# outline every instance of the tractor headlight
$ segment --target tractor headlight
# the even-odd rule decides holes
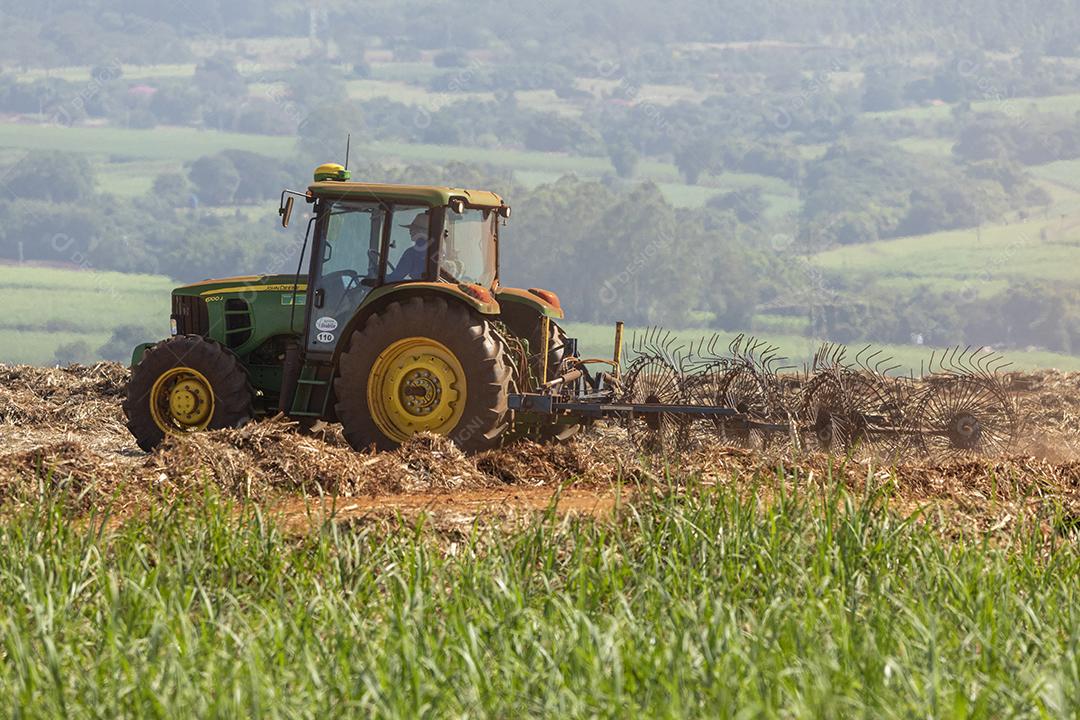
[[[170,317],[170,331],[172,336],[176,336],[178,333],[178,327],[177,320],[174,315],[173,317]]]

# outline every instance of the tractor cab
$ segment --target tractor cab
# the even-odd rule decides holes
[[[498,286],[498,220],[508,218],[511,210],[496,193],[445,187],[410,186],[350,182],[348,171],[336,163],[320,166],[304,198],[314,205],[315,215],[309,228],[310,240],[308,303],[304,334],[305,351],[317,355],[332,354],[358,308],[385,288],[413,283],[439,284],[483,303],[492,303]],[[290,194],[279,211],[284,219],[288,219]]]

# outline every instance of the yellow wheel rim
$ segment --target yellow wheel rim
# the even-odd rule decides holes
[[[215,399],[211,385],[204,375],[191,368],[185,367],[177,367],[169,370],[158,377],[151,390],[149,401],[152,418],[159,429],[166,433],[190,432],[205,429],[209,424],[213,416]]]
[[[447,435],[456,427],[462,416],[466,399],[466,380],[464,370],[459,360],[447,347],[429,338],[411,337],[396,341],[382,351],[373,364],[367,383],[367,401],[374,423],[385,436],[397,442],[403,442],[416,433],[424,431]]]

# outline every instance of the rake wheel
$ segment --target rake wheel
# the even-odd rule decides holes
[[[752,365],[740,363],[728,368],[716,377],[710,395],[694,400],[703,404],[734,409],[745,417],[739,419],[718,417],[696,423],[699,430],[719,439],[725,444],[748,448],[764,449],[767,443],[767,436],[762,432],[746,427],[744,421],[767,422],[771,414],[770,393],[764,380]]]
[[[894,452],[901,434],[892,431],[899,427],[900,409],[897,402],[876,378],[854,370],[820,372],[807,383],[799,413],[800,425],[807,444],[827,452],[838,450],[848,453],[861,449],[879,452]]]
[[[686,404],[682,373],[667,360],[654,357],[639,357],[625,373],[625,402],[637,404]],[[630,441],[637,448],[652,452],[670,452],[684,448],[687,444],[687,421],[685,416],[669,413],[631,415],[626,421]]]
[[[919,399],[913,417],[918,426],[917,438],[924,453],[934,461],[962,460],[983,455],[1005,455],[1015,446],[1021,430],[1017,407],[1013,399],[993,378],[968,375],[958,375],[933,383]]]

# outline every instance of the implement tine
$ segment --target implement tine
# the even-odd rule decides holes
[[[874,359],[883,354],[881,349],[877,349],[871,354],[865,358],[865,366],[867,370],[877,373],[877,370],[883,363],[888,361],[888,357],[882,357],[876,360]]]
[[[964,350],[955,354],[953,360],[954,369],[958,375],[970,374],[969,370],[968,359],[971,348],[970,344],[964,348]]]
[[[835,346],[835,351],[833,361],[833,366],[842,367],[845,365],[845,360],[848,350],[845,345],[839,344]]]
[[[961,351],[954,355],[953,360],[953,368],[957,375],[962,375],[971,374],[970,370],[969,359],[972,346],[968,345]]]
[[[857,351],[855,358],[855,363],[860,367],[867,370],[869,367],[868,363],[875,353],[864,359],[864,355],[870,351],[871,345],[868,344]]]
[[[739,357],[741,353],[741,349],[744,338],[744,334],[739,333],[728,345],[729,354],[734,357]]]
[[[1013,365],[1013,362],[1008,360],[1000,355],[996,355],[995,359],[992,362],[992,366],[990,369],[991,374],[996,374],[1000,372],[1004,369]]]
[[[717,333],[713,333],[709,340],[708,347],[708,355],[711,357],[715,357],[717,353],[716,352],[716,346],[719,341],[719,336]]]

